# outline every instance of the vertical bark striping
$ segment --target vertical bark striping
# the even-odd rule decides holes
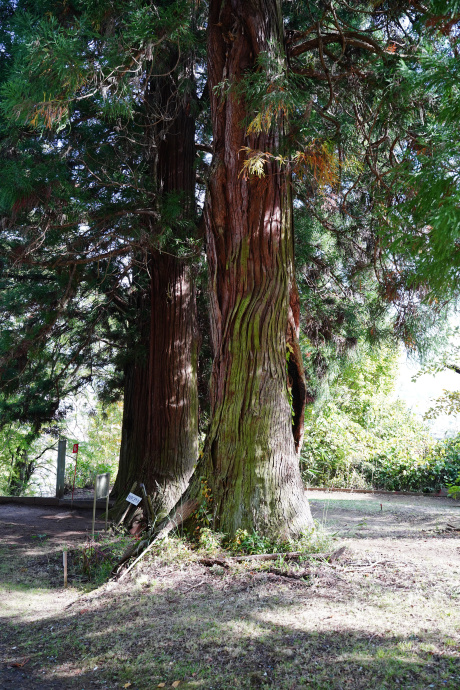
[[[170,509],[186,489],[198,457],[198,445],[197,349],[198,345],[195,292],[190,266],[170,255],[162,254],[152,258],[156,269],[152,276],[151,347],[150,380],[153,384],[150,399],[149,414],[148,443],[154,463],[148,457],[145,472],[149,491],[159,487],[163,500],[162,509]]]
[[[159,512],[169,512],[185,491],[197,460],[198,450],[198,409],[197,376],[198,338],[195,290],[191,267],[187,262],[166,252],[152,251],[149,260],[150,294],[139,297],[139,319],[140,348],[134,359],[125,369],[124,410],[119,472],[113,492],[120,497],[119,507],[134,481],[143,482],[153,499],[154,507]],[[190,113],[192,93],[179,95],[175,78],[173,72],[164,78],[152,80],[147,100],[147,135],[154,144],[149,158],[160,196],[176,192],[181,195],[181,219],[194,219],[195,165],[195,122]],[[177,55],[172,55],[169,60],[174,67],[177,63]],[[156,123],[159,109],[164,119]]]
[[[287,384],[287,345],[291,345],[290,372],[296,403],[294,422],[299,428],[303,416],[301,359],[297,341],[298,317],[293,269],[292,211],[289,184],[275,162],[267,162],[265,178],[246,179],[241,173],[245,146],[264,151],[276,151],[282,131],[247,136],[242,125],[247,115],[245,103],[232,89],[223,98],[215,87],[227,79],[232,84],[238,83],[246,71],[254,68],[256,58],[261,51],[283,50],[283,27],[279,0],[211,0],[208,35],[209,80],[214,147],[212,171],[205,211],[210,282],[211,314],[214,360],[211,381],[211,424],[200,474],[205,476],[211,489],[217,528],[228,533],[243,528],[279,537],[294,536],[313,524],[301,480],[291,420],[292,416]],[[297,446],[302,435],[297,428]]]
[[[125,369],[125,393],[121,453],[122,461],[116,483],[126,492],[135,480],[144,482],[157,510],[168,512],[186,489],[198,455],[197,440],[198,436],[197,363],[197,337],[195,295],[190,266],[174,257],[158,253],[151,259],[152,275],[149,318],[143,324],[142,339],[145,351]]]

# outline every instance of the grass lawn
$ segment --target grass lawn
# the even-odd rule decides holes
[[[347,548],[333,564],[310,555],[302,565],[303,580],[284,576],[295,573],[295,564],[241,562],[226,570],[218,565],[206,567],[197,561],[199,554],[176,536],[138,565],[125,579],[97,586],[81,577],[81,550],[69,551],[69,589],[62,588],[62,545],[57,537],[11,541],[14,520],[10,517],[9,536],[0,538],[0,649],[4,666],[0,669],[0,687],[22,690],[55,688],[85,690],[92,688],[143,690],[164,687],[215,689],[270,688],[281,690],[355,688],[441,688],[460,689],[460,530],[459,502],[444,499],[308,492],[319,528],[333,534],[329,549]]]

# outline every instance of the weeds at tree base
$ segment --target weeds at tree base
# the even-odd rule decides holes
[[[323,554],[331,548],[333,538],[318,524],[315,530],[305,532],[298,540],[281,542],[273,541],[255,532],[250,533],[245,530],[238,530],[232,539],[207,527],[201,527],[185,532],[178,530],[152,547],[150,557],[163,566],[177,564],[186,565],[198,561],[204,557],[212,557],[224,560],[228,557],[249,555],[247,556],[277,553],[300,552],[299,563],[318,552]],[[89,540],[71,553],[72,570],[70,581],[74,583],[78,581],[98,587],[110,579],[112,569],[120,557],[135,540],[126,534],[116,533],[97,538],[93,541]],[[252,570],[265,570],[271,567],[284,568],[292,568],[292,564],[286,565],[282,556],[275,561],[255,563],[251,561],[250,566]],[[246,563],[235,564],[236,571],[249,567]]]
[[[109,579],[113,565],[123,552],[132,540],[132,538],[125,535],[116,534],[111,536],[105,534],[101,537],[96,534],[94,540],[90,539],[72,552],[73,569],[72,570],[74,584],[79,581],[90,583],[91,585],[100,586]]]
[[[201,527],[185,533],[178,530],[172,533],[165,539],[153,545],[149,554],[145,561],[146,567],[153,561],[160,567],[171,565],[179,565],[183,567],[205,559],[214,558],[219,562],[237,556],[254,556],[268,554],[280,554],[276,560],[265,561],[235,562],[231,561],[232,571],[236,574],[249,568],[253,571],[262,571],[274,568],[292,570],[293,564],[285,562],[283,553],[300,552],[294,569],[304,561],[319,553],[323,555],[332,548],[333,538],[322,526],[317,525],[316,529],[306,532],[296,540],[280,542],[272,541],[254,532],[250,533],[244,530],[238,530],[234,537],[230,538],[207,527]],[[220,566],[217,564],[213,569],[214,574],[218,574]],[[142,571],[142,565],[137,565],[137,572]]]

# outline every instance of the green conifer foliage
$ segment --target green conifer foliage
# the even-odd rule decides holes
[[[459,292],[460,264],[458,253],[460,238],[460,151],[458,137],[458,123],[460,118],[459,69],[459,56],[460,26],[457,20],[452,24],[445,17],[433,31],[433,45],[425,45],[419,59],[420,69],[408,75],[415,91],[423,92],[428,103],[424,116],[412,130],[395,175],[400,177],[395,181],[398,192],[397,201],[389,211],[386,221],[382,226],[382,234],[390,244],[392,252],[402,257],[398,280],[420,289],[425,301],[435,304],[450,298],[457,299]],[[405,76],[409,71],[406,65],[401,65],[401,71]]]
[[[452,136],[455,107],[450,121],[425,85],[456,95],[455,82],[438,84],[441,63],[455,56],[455,45],[430,55],[424,39],[449,42],[437,2],[429,10],[411,2],[282,3],[275,1],[210,3],[212,18],[222,12],[227,33],[215,34],[219,21],[208,28],[209,88],[203,57],[204,18],[190,11],[192,2],[89,1],[23,3],[0,5],[6,17],[1,67],[1,151],[5,174],[0,184],[2,268],[0,289],[6,308],[1,367],[9,407],[28,417],[40,389],[48,411],[55,413],[66,390],[97,374],[103,378],[108,366],[121,373],[128,351],[142,350],[139,323],[146,325],[141,306],[149,284],[149,260],[158,249],[189,257],[199,253],[192,229],[196,220],[185,214],[181,193],[160,194],[158,169],[159,141],[167,135],[169,111],[155,97],[145,109],[149,91],[176,79],[175,94],[191,93],[196,75],[203,81],[202,104],[211,96],[214,161],[210,170],[210,187],[216,192],[225,168],[226,186],[214,207],[208,196],[207,248],[210,262],[211,322],[215,353],[213,379],[242,381],[255,398],[263,377],[251,373],[252,355],[268,337],[260,325],[272,309],[277,330],[271,353],[279,365],[284,411],[290,415],[289,396],[295,388],[286,372],[286,350],[296,355],[298,326],[303,326],[305,350],[334,344],[338,352],[353,346],[361,335],[375,341],[386,334],[385,303],[398,313],[397,328],[408,338],[406,325],[439,269],[422,279],[410,279],[415,271],[424,276],[425,222],[439,229],[455,210],[449,198],[441,212],[426,207],[425,195],[412,195],[420,169],[429,188],[445,192],[455,180],[455,157],[437,158],[419,150],[419,132],[442,130],[447,149]],[[269,187],[282,208],[281,259],[268,271],[271,247],[253,241],[260,229],[279,227],[275,201],[261,220],[248,217],[247,235],[219,222],[227,214],[232,221],[250,198],[255,209]],[[246,491],[242,477],[257,453],[242,431],[236,444],[222,433],[237,458],[255,455],[235,464],[234,475],[224,472],[226,524],[238,528],[240,507],[227,498]],[[264,520],[279,488],[275,464],[271,475],[261,471],[256,483],[265,501],[255,522],[263,532],[271,519]],[[291,454],[292,438],[271,443],[274,425],[261,423],[251,431],[262,449],[276,445],[278,455]],[[272,276],[261,294],[278,294],[275,304],[264,305],[249,280],[229,277],[237,260],[243,275]],[[216,430],[228,400],[220,400],[210,424],[216,434],[206,465],[210,484],[225,452],[209,461],[220,442]],[[192,98],[200,148],[206,153],[211,123],[207,108]],[[225,338],[239,330],[252,336],[229,345],[227,370],[222,367]],[[239,434],[249,416],[244,408],[227,416]],[[292,275],[292,236],[296,244],[300,299]],[[242,48],[244,64],[235,59],[232,74],[220,64]],[[319,352],[310,371],[312,377],[328,364],[326,355]],[[439,268],[445,255],[445,233],[434,246]],[[228,116],[234,131],[222,148],[223,118]],[[297,385],[296,420],[302,419],[304,400]],[[265,37],[259,45],[249,29],[259,22]],[[275,517],[271,522],[282,535],[293,531]],[[226,327],[222,317],[232,300],[236,300]],[[195,69],[182,58],[195,50]],[[231,373],[231,363],[238,355],[242,370]],[[295,361],[297,383],[303,379],[301,363]],[[246,304],[256,316],[246,325]],[[198,165],[201,186],[203,182],[203,157]],[[421,238],[412,239],[413,220]],[[34,388],[37,371],[44,382]],[[244,199],[230,189],[245,189]],[[449,241],[455,243],[454,223]],[[37,423],[47,415],[40,410]]]
[[[29,5],[25,3],[12,12],[10,31],[14,38],[6,64],[1,97],[5,175],[0,191],[5,230],[0,241],[4,249],[1,291],[5,309],[1,366],[4,408],[13,419],[32,420],[37,425],[61,412],[64,396],[92,381],[106,401],[121,395],[128,365],[149,361],[148,342],[151,283],[159,260],[151,262],[154,253],[167,252],[185,264],[198,258],[194,205],[170,180],[164,189],[160,149],[175,118],[175,103],[190,101],[193,109],[195,84],[189,55],[196,42],[189,3],[86,3]],[[169,93],[168,100],[162,100],[162,90]]]

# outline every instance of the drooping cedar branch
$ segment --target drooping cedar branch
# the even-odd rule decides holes
[[[385,52],[379,44],[367,35],[357,32],[343,31],[339,33],[331,33],[321,34],[318,30],[318,35],[314,38],[289,48],[289,53],[290,57],[296,57],[310,51],[318,49],[319,51],[321,45],[337,44],[341,46],[348,46],[365,50],[385,57]]]

